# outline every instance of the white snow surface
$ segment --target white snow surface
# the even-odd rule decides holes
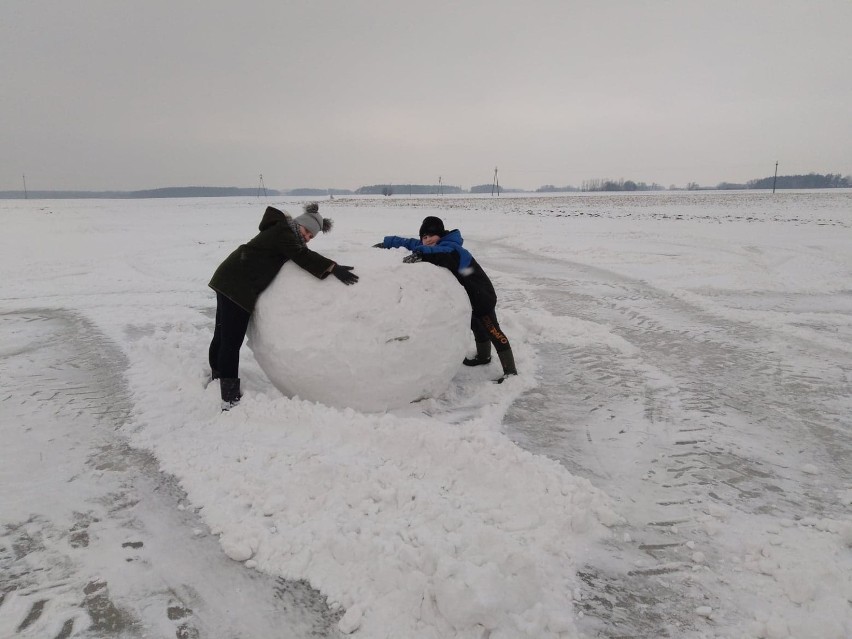
[[[382,250],[369,247],[359,250],[353,247],[339,259],[357,262],[359,282],[348,287],[334,279],[322,282],[289,261],[260,297],[251,320],[248,344],[261,368],[281,393],[337,407],[372,412],[404,407],[415,401],[438,396],[446,391],[459,369],[470,342],[470,304],[463,288],[448,270],[425,262],[410,264],[401,262],[410,252],[403,249]]]
[[[11,550],[22,529],[33,539],[48,519],[57,530],[79,530],[80,513],[102,512],[98,484],[82,482],[88,472],[102,484],[121,471],[114,465],[95,465],[82,444],[94,437],[117,437],[152,455],[164,475],[176,478],[187,497],[178,504],[200,518],[188,538],[216,537],[223,552],[246,570],[311,583],[339,613],[338,631],[359,637],[484,638],[613,636],[616,618],[636,637],[852,637],[852,577],[849,456],[852,384],[852,192],[658,193],[544,197],[340,198],[319,204],[336,228],[310,248],[356,269],[362,281],[351,287],[313,280],[296,294],[306,301],[307,345],[282,358],[294,362],[316,351],[320,335],[337,335],[336,318],[348,300],[361,309],[384,305],[373,278],[404,253],[366,248],[390,234],[413,236],[425,215],[440,215],[449,228],[460,228],[468,247],[496,283],[500,321],[512,343],[521,375],[495,386],[499,365],[458,370],[437,396],[377,413],[308,399],[308,390],[278,391],[249,347],[242,350],[243,399],[237,408],[221,413],[217,385],[208,383],[207,353],[216,299],[206,283],[225,255],[253,236],[266,204],[297,208],[301,201],[253,199],[1,201],[0,280],[2,480],[0,558],[8,564],[65,548],[65,563],[84,576],[109,578],[112,597],[156,635],[159,630],[142,603],[153,595],[122,579],[123,557],[88,559],[61,534],[48,550],[32,542],[22,559]],[[53,408],[65,391],[41,393],[42,353],[64,353],[73,343],[45,337],[53,316],[91,328],[103,342],[88,358],[115,347],[122,358],[102,365],[107,381],[127,388],[129,410],[115,417],[115,434],[102,423],[80,431],[84,411]],[[43,573],[33,572],[32,579],[0,599],[0,635],[57,636],[64,608],[77,636],[97,620],[72,591],[55,587],[39,621],[31,621]],[[445,340],[411,338],[405,364],[415,371]],[[396,304],[393,316],[410,335],[422,320],[423,304]],[[346,370],[327,370],[335,393],[346,385]],[[92,545],[109,531],[104,521],[88,526]],[[372,401],[370,374],[351,380]],[[215,625],[203,636],[239,636]],[[90,395],[107,407],[116,396],[110,392]],[[12,382],[32,380],[32,392]]]

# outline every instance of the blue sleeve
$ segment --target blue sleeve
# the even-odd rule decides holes
[[[420,250],[424,248],[422,243],[419,239],[413,238],[405,238],[397,236],[386,236],[383,241],[384,247],[387,248],[397,248],[402,247],[413,251],[416,250]]]
[[[417,251],[425,255],[433,255],[450,254],[454,253],[458,255],[459,264],[458,269],[459,273],[463,274],[469,268],[472,258],[471,254],[465,249],[459,246],[454,247],[443,244],[439,244],[431,247],[425,246],[418,247]]]

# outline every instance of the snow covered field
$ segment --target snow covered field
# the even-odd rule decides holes
[[[499,291],[498,316],[514,347],[521,376],[495,386],[499,366],[459,370],[447,394],[380,415],[343,410],[281,396],[244,347],[241,373],[245,395],[239,408],[223,414],[205,362],[216,299],[206,285],[215,267],[236,246],[252,237],[267,203],[296,212],[302,201],[256,199],[0,201],[0,435],[0,637],[380,637],[485,639],[569,637],[852,637],[852,438],[852,191],[593,194],[530,197],[346,198],[319,203],[337,227],[310,247],[345,264],[371,259],[363,249],[389,234],[414,235],[425,215],[436,215],[461,232]],[[330,317],[316,317],[331,332],[344,330]]]

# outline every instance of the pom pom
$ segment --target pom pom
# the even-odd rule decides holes
[[[322,225],[322,229],[323,233],[327,233],[330,232],[333,226],[333,220],[330,218],[324,218],[323,221]]]
[[[318,202],[312,202],[304,205],[304,212],[311,214],[318,214]]]

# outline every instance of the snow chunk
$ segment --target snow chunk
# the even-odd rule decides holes
[[[359,605],[352,605],[346,612],[340,620],[338,624],[338,627],[341,632],[345,634],[350,634],[356,631],[360,627],[363,616],[363,611]]]
[[[238,535],[229,535],[223,534],[220,538],[220,545],[227,556],[233,560],[241,562],[251,559],[257,551],[257,542]]]
[[[463,288],[448,270],[426,263],[404,264],[402,250],[360,249],[340,260],[353,265],[361,280],[353,286],[344,286],[332,276],[321,282],[291,262],[286,263],[272,283],[260,297],[252,318],[248,343],[263,371],[283,394],[338,407],[374,412],[406,406],[413,401],[442,394],[458,371],[472,337],[470,331],[470,303]]]

